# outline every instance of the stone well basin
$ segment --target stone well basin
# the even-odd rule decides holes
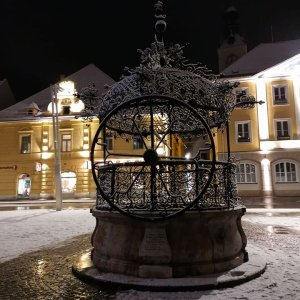
[[[146,278],[173,278],[212,274],[229,270],[235,268],[248,260],[246,248],[247,240],[241,225],[241,219],[246,210],[243,206],[230,209],[201,211],[189,211],[178,217],[158,222],[149,222],[132,219],[115,211],[102,211],[94,207],[91,211],[96,220],[96,226],[92,238],[92,260],[95,267],[101,271],[129,275]]]

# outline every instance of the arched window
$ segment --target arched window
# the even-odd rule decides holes
[[[248,163],[239,163],[237,166],[236,176],[237,180],[237,183],[255,183],[257,182],[256,175],[256,167],[254,164]]]
[[[289,162],[285,161],[286,162],[281,162],[276,164],[275,167],[275,174],[276,182],[295,182],[297,181],[296,166],[294,163]]]

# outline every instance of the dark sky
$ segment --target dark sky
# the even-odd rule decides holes
[[[93,63],[117,81],[125,66],[134,67],[138,62],[137,48],[145,49],[154,39],[154,0],[64,0],[58,1],[38,0],[0,0],[0,20],[1,34],[0,57],[0,79],[7,78],[17,99],[21,100],[35,93],[59,80],[61,74],[68,75],[89,64]],[[222,14],[226,5],[227,0],[211,0],[207,1],[193,0],[165,0],[164,4],[168,27],[164,38],[166,43],[173,42],[190,45],[185,49],[185,55],[193,62],[202,62],[217,73],[217,49],[223,37],[223,25]],[[249,49],[263,42],[271,42],[271,25],[273,33],[274,41],[279,41],[300,38],[300,0],[236,0],[232,2],[239,11],[240,31],[247,41]]]

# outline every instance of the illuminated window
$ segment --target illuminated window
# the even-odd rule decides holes
[[[275,170],[276,182],[295,182],[297,181],[296,170],[296,166],[294,163],[288,162],[281,162],[275,165]]]
[[[248,88],[246,87],[242,88],[237,88],[235,89],[235,93],[236,103],[239,103],[243,101],[248,95]]]
[[[132,172],[132,184],[134,184],[134,188],[137,189],[144,189],[146,186],[145,174],[142,174],[138,172]]]
[[[277,140],[285,140],[290,139],[289,128],[289,121],[287,120],[275,120],[275,127]]]
[[[287,86],[285,85],[275,85],[277,86],[273,86],[273,103],[276,105],[287,104]]]
[[[235,128],[237,140],[238,143],[247,143],[251,142],[251,132],[250,121],[244,121],[240,122],[236,122],[235,124]]]
[[[143,149],[144,147],[144,145],[142,137],[138,136],[135,136],[133,139],[133,149]]]
[[[76,175],[74,172],[62,172],[61,174],[62,188],[62,192],[65,193],[71,193],[75,191],[76,189],[76,184],[77,180]]]
[[[31,182],[30,175],[28,174],[21,174],[18,178],[18,188],[17,186],[18,192],[16,193],[18,193],[17,197],[20,198],[29,198],[31,189]]]
[[[255,183],[257,182],[256,177],[256,168],[254,164],[246,163],[240,163],[239,165],[238,163],[236,174],[237,182],[240,183]]]
[[[63,152],[67,152],[71,151],[71,134],[67,133],[69,134],[62,134],[61,137],[61,151]]]
[[[31,135],[24,135],[22,136],[21,137],[21,153],[31,153]]]

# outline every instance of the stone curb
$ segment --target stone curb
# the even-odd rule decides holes
[[[159,291],[163,292],[172,291],[187,291],[206,290],[226,288],[241,284],[259,277],[266,269],[266,260],[259,255],[263,250],[256,246],[252,245],[248,245],[246,250],[249,252],[249,261],[235,268],[225,272],[214,274],[200,276],[179,278],[157,279],[159,278],[142,278],[118,274],[101,272],[94,267],[89,254],[85,254],[81,257],[78,258],[77,262],[73,265],[72,270],[73,274],[78,278],[83,281],[99,286],[115,287],[119,290],[123,290],[132,289],[146,291]]]

